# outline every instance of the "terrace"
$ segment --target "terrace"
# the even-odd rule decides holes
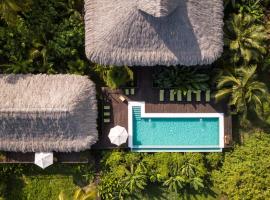
[[[169,100],[169,90],[165,90],[164,101],[162,102],[159,101],[159,89],[153,87],[152,69],[151,67],[147,68],[134,68],[135,72],[137,76],[137,83],[134,95],[125,95],[123,90],[119,89],[115,90],[111,90],[108,88],[102,88],[103,99],[103,103],[111,105],[110,123],[105,123],[101,117],[100,120],[101,135],[99,137],[99,141],[91,148],[98,149],[109,149],[118,148],[113,144],[109,141],[108,135],[111,128],[117,125],[124,126],[128,131],[128,101],[136,101],[145,102],[145,112],[148,113],[224,113],[224,142],[225,148],[231,147],[232,141],[232,127],[231,116],[227,112],[227,106],[226,102],[215,103],[213,99],[209,102],[205,102],[205,95],[203,92],[200,102],[195,101],[195,96],[192,96],[192,101],[188,102],[184,100],[180,102],[175,101],[173,102]],[[128,144],[126,143],[120,146],[120,148],[128,148]],[[122,101],[119,97],[121,96],[125,97],[126,101]]]

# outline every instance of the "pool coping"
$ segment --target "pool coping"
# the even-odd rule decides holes
[[[145,110],[145,102],[133,101],[129,101],[128,104],[128,136],[129,134],[128,141],[128,147],[132,149],[137,149],[133,151],[144,152],[155,152],[155,150],[154,149],[144,150],[140,150],[137,148],[146,148],[144,149],[151,148],[155,148],[160,149],[157,151],[159,152],[163,150],[159,150],[163,148],[164,148],[164,152],[166,152],[166,148],[174,148],[178,149],[179,147],[179,150],[174,150],[176,151],[183,152],[220,152],[220,150],[210,150],[208,149],[214,148],[218,148],[223,149],[224,147],[224,114],[222,113],[146,113]],[[219,118],[219,145],[217,146],[142,146],[144,145],[138,146],[134,146],[133,143],[133,122],[132,107],[134,107],[135,106],[140,106],[141,108],[141,117],[146,118],[200,118],[198,117],[207,118],[211,118],[215,117]],[[181,149],[187,149],[190,148],[198,148],[198,150],[183,150],[181,151]],[[169,150],[167,151],[173,152],[173,150]],[[203,150],[199,150],[200,149],[205,149]]]

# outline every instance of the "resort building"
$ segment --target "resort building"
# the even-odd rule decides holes
[[[162,66],[187,66],[210,65],[220,56],[223,50],[223,0],[190,0],[186,1],[172,0],[85,0],[85,46],[87,58],[93,62],[105,65],[124,66],[131,66],[137,79],[132,86],[114,90],[103,88],[103,97],[101,126],[102,131],[99,142],[93,148],[103,149],[108,148],[115,148],[119,141],[112,141],[112,127],[125,127],[129,139],[119,147],[129,148],[133,151],[155,152],[160,151],[175,151],[184,152],[188,151],[205,152],[214,151],[218,152],[231,145],[232,134],[231,117],[227,112],[226,102],[216,103],[212,97],[211,88],[204,90],[192,90],[184,91],[178,88],[162,88],[154,87],[153,72]],[[125,132],[121,130],[118,136],[125,137]]]
[[[217,0],[142,0],[85,0],[85,45],[87,57],[93,62],[106,65],[129,66],[150,66],[163,65],[167,66],[176,65],[185,65],[185,66],[210,64],[220,56],[223,50],[223,0]]]
[[[96,91],[95,84],[85,76],[71,75],[0,75],[0,142],[0,150],[5,152],[16,160],[17,159],[30,162],[34,160],[34,153],[47,152],[55,152],[61,159],[67,152],[79,152],[89,149],[98,140],[97,125],[97,112]]]

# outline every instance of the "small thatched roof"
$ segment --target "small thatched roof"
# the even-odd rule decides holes
[[[149,66],[160,65],[187,65],[185,66],[209,64],[216,60],[221,54],[223,50],[223,0],[85,0],[85,8],[86,56],[93,62],[109,65]]]
[[[87,149],[96,142],[98,137],[97,130],[97,109],[95,84],[86,77],[74,75],[0,75],[0,150],[4,151],[27,152],[50,152],[54,151],[61,152],[79,151]]]

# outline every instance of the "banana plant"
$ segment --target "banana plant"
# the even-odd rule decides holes
[[[145,172],[143,171],[145,170],[143,165],[141,164],[140,164],[135,168],[134,164],[131,164],[129,169],[126,169],[126,176],[123,180],[124,185],[127,190],[128,190],[130,194],[135,193],[133,192],[144,190],[146,185],[147,185],[147,177]]]

